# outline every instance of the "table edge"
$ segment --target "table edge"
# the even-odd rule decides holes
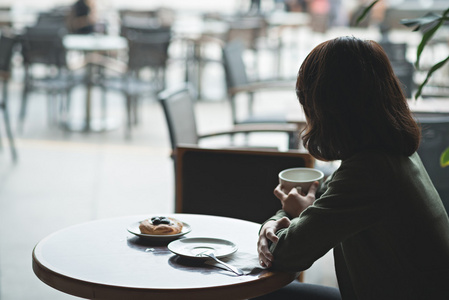
[[[242,282],[216,287],[210,287],[170,289],[118,286],[96,283],[64,275],[50,269],[38,260],[38,255],[39,245],[44,241],[60,231],[72,227],[76,227],[90,222],[104,221],[102,220],[92,220],[69,226],[52,233],[39,241],[32,250],[32,269],[36,276],[45,284],[61,292],[75,296],[88,299],[151,299],[159,297],[166,300],[174,299],[179,300],[187,297],[197,299],[212,299],[216,300],[223,299],[246,299],[269,293],[282,287],[288,284],[297,278],[298,273],[289,272],[269,271],[256,281]],[[141,215],[116,217],[106,219],[120,219],[130,217],[137,217]],[[186,215],[196,215],[194,214],[183,214]],[[220,296],[217,299],[217,292]],[[271,278],[276,275],[275,279]],[[240,220],[246,222],[250,221]]]
[[[33,250],[32,261],[32,268],[36,276],[45,284],[61,292],[75,296],[88,299],[148,299],[154,299],[158,297],[162,297],[167,300],[174,299],[179,300],[180,298],[209,299],[212,297],[217,300],[220,299],[245,299],[255,297],[269,293],[283,287],[297,278],[298,273],[280,272],[270,272],[266,274],[267,280],[261,279],[258,281],[245,282],[217,287],[194,288],[188,289],[157,289],[132,287],[114,286],[85,281],[57,273],[49,269],[43,265],[36,259],[35,252],[36,246]],[[276,274],[277,278],[274,282],[269,274]],[[267,283],[269,277],[271,281]],[[222,296],[217,297],[217,293]]]

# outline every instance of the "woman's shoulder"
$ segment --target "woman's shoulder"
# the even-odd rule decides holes
[[[396,176],[394,171],[402,169],[401,166],[405,165],[409,161],[409,157],[389,153],[382,151],[376,151],[361,151],[342,161],[339,171],[341,171],[341,175],[352,177],[366,178],[378,178],[375,180],[388,180],[392,177]]]
[[[347,165],[362,165],[365,167],[376,167],[378,168],[384,166],[386,167],[392,164],[399,164],[406,161],[410,158],[417,156],[416,153],[409,157],[403,155],[393,154],[385,151],[369,150],[367,151],[362,151],[358,152],[342,162]]]

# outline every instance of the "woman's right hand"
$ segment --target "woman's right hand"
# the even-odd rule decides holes
[[[276,187],[274,191],[274,195],[280,200],[282,205],[282,209],[292,218],[298,217],[306,208],[313,204],[315,200],[315,195],[319,185],[319,181],[315,181],[310,187],[307,194],[302,194],[295,188],[289,191],[285,191],[280,184]]]
[[[276,232],[281,229],[286,228],[290,226],[290,221],[286,216],[276,221],[272,220],[266,222],[261,229],[259,234],[258,245],[259,262],[262,267],[271,267],[273,259],[274,258],[272,254],[269,249],[269,245],[270,241],[274,243],[277,243],[279,239],[276,235]]]

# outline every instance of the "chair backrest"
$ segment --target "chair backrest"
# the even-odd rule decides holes
[[[449,145],[449,115],[420,114],[415,116],[422,129],[422,138],[418,153],[435,187],[439,193],[445,207],[449,213],[449,167],[441,168],[439,159],[442,153]]]
[[[229,42],[223,47],[222,52],[225,73],[226,83],[228,90],[234,87],[239,86],[243,86],[249,83],[247,74],[245,63],[243,59],[244,46],[242,42],[238,40],[234,40]]]
[[[162,91],[158,95],[158,99],[162,106],[167,123],[172,149],[173,151],[180,144],[186,144],[197,145],[199,141],[194,108],[194,103],[191,89],[188,84],[181,87]]]
[[[0,38],[0,79],[5,79],[9,78],[11,69],[11,61],[14,47],[15,43],[15,39],[4,34],[2,34]]]
[[[210,149],[181,146],[176,149],[176,201],[175,210],[179,213],[192,213],[216,215],[237,218],[255,222],[262,223],[275,213],[281,206],[280,201],[272,194],[278,183],[278,173],[284,169],[295,167],[313,167],[314,159],[310,154],[297,152],[281,152],[273,150],[229,149]]]
[[[66,25],[67,16],[70,12],[70,8],[69,7],[65,7],[63,11],[63,9],[49,11],[47,12],[43,12],[39,13],[37,21],[37,25],[40,26],[49,26],[47,27],[53,26],[59,28],[66,28],[67,24]]]
[[[131,25],[135,25],[147,27],[172,27],[175,17],[175,12],[173,9],[165,7],[161,7],[155,10],[143,10],[123,9],[119,10],[120,23],[126,26]]]
[[[128,68],[132,70],[138,70],[146,67],[155,68],[165,68],[168,60],[168,50],[171,40],[171,31],[160,31],[162,32],[148,33],[134,33],[127,36],[129,43],[129,53]]]
[[[171,33],[172,30],[170,26],[165,26],[153,25],[147,20],[144,21],[146,22],[140,22],[136,20],[132,22],[130,21],[125,22],[127,23],[122,23],[120,27],[120,35],[127,38],[133,35],[134,34],[142,34],[163,33]]]
[[[263,36],[266,30],[267,24],[263,17],[254,16],[252,17],[242,17],[232,20],[228,21],[229,27],[226,36],[226,42],[228,42],[236,40],[240,40],[246,48],[256,50],[257,46],[257,41],[259,37]]]
[[[36,64],[41,64],[54,65],[60,67],[66,67],[66,51],[62,43],[63,35],[68,32],[65,28],[50,26],[37,26],[33,27],[28,27],[25,32],[21,37],[22,53],[25,65]]]

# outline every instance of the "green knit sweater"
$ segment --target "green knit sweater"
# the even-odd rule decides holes
[[[297,218],[292,219],[291,226],[278,232],[279,242],[270,246],[274,256],[273,269],[296,271],[306,270],[319,258],[333,248],[337,278],[343,299],[449,299],[449,221],[444,207],[417,154],[408,157],[392,155],[380,152],[363,152],[343,161],[328,182],[327,188],[323,195],[319,198]],[[287,214],[280,210],[272,219],[279,219]]]

